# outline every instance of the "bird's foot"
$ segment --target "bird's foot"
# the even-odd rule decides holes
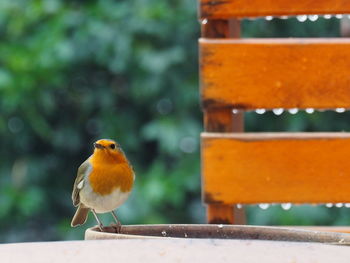
[[[107,232],[106,228],[101,224],[99,224],[98,227],[101,233],[102,232]]]
[[[116,231],[114,232],[118,234],[122,232],[121,231],[122,226],[120,222],[118,223],[111,223],[110,226],[111,227]]]

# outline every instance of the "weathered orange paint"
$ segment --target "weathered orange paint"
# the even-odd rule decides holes
[[[243,113],[233,115],[231,108],[218,108],[216,109],[210,109],[204,111],[204,127],[206,131],[211,132],[243,132]],[[235,218],[234,214],[235,208],[231,205],[227,205],[211,203],[207,207],[207,222],[211,224],[227,224],[240,223],[244,222],[244,214],[239,217]]]
[[[204,110],[204,129],[208,132],[243,132],[244,113],[232,114],[232,108],[228,107],[226,108],[213,108]],[[201,27],[202,37],[209,38],[238,38],[240,35],[240,21],[233,19],[229,20],[208,20],[207,23],[202,23]],[[207,222],[210,223],[228,224],[239,223],[243,223],[245,218],[244,210],[239,211],[231,205],[214,204],[210,204],[206,206],[207,214]]]
[[[203,101],[202,105],[206,108],[215,107],[230,107],[239,109],[276,108],[318,108],[322,109],[333,108],[350,108],[350,39],[244,39],[236,40],[200,39],[201,92]]]
[[[290,16],[304,14],[345,14],[350,13],[350,4],[348,0],[298,0],[296,1],[286,0],[212,0],[200,0],[200,18],[222,18],[245,17],[277,16],[285,15]]]
[[[233,224],[234,222],[234,209],[232,205],[213,204],[209,204],[207,208],[207,222],[210,224]]]
[[[350,133],[246,133],[236,134],[202,133],[202,189],[205,203],[227,204],[284,203],[288,202],[295,203],[345,203],[350,202],[350,196],[349,192],[350,186]]]

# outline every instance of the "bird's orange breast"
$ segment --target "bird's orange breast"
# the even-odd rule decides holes
[[[94,192],[102,195],[106,195],[110,194],[114,190],[118,188],[123,192],[130,192],[133,185],[134,179],[133,171],[131,167],[126,163],[110,164],[102,163],[100,164],[92,163],[92,170],[89,177],[89,181],[92,188]]]

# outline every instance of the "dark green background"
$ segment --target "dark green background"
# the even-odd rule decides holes
[[[195,0],[143,0],[113,1],[5,0],[0,3],[0,232],[0,242],[81,239],[85,228],[95,223],[92,216],[84,227],[72,229],[69,224],[74,211],[70,197],[77,166],[91,154],[93,141],[99,138],[114,138],[121,144],[135,168],[137,175],[136,186],[130,200],[119,210],[119,217],[124,224],[149,223],[201,223],[205,221],[203,208],[200,201],[199,136],[202,126],[198,89],[198,69],[197,40],[199,36],[199,26]],[[331,111],[309,115],[303,112],[296,115],[285,113],[278,117],[270,113],[261,116],[254,113],[246,113],[246,127],[248,131],[340,131],[349,129],[349,113],[338,114]],[[248,207],[248,218],[250,224],[350,224],[348,209],[303,206],[293,208],[285,213],[278,205],[264,211],[256,207]],[[339,20],[335,19],[300,23],[295,19],[285,20],[275,19],[269,23],[263,19],[243,22],[243,37],[294,36],[339,36]],[[108,215],[102,218],[108,224],[112,218]]]

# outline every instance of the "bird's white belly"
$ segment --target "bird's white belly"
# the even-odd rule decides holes
[[[80,202],[86,206],[90,208],[95,210],[96,213],[105,213],[114,210],[124,203],[127,199],[130,193],[131,192],[123,192],[119,189],[121,188],[116,188],[113,192],[107,195],[101,195],[94,192],[93,191],[89,183],[85,183],[83,187],[80,192]]]

